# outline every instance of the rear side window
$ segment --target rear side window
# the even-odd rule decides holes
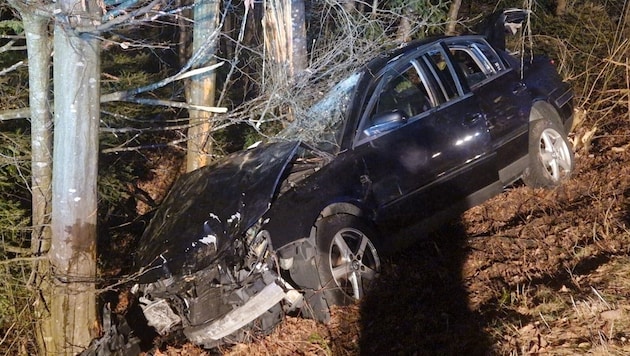
[[[493,49],[484,42],[468,40],[455,43],[450,43],[448,46],[455,63],[459,68],[463,74],[469,87],[474,87],[485,80],[507,69],[504,64]]]
[[[437,77],[437,83],[439,93],[443,96],[441,102],[445,102],[457,98],[459,94],[450,63],[442,49],[436,48],[435,49],[429,50],[427,54],[423,56],[423,60],[436,79]]]
[[[476,59],[472,53],[466,49],[461,48],[457,48],[452,50],[452,54],[455,62],[463,73],[467,83],[471,88],[483,81],[489,76],[483,71],[482,66]]]

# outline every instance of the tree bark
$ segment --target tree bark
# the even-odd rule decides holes
[[[50,344],[46,351],[50,354],[75,354],[87,347],[93,337],[98,336],[98,324],[96,316],[95,284],[96,268],[97,181],[98,165],[98,133],[100,117],[100,42],[96,37],[76,32],[74,27],[100,21],[101,11],[96,0],[58,0],[58,4],[61,16],[57,15],[54,30],[54,49],[53,68],[54,90],[54,126],[53,176],[52,237],[49,259],[51,264],[53,291],[49,305],[53,324],[53,328],[48,340]]]
[[[305,27],[305,8],[304,1],[300,0],[266,0],[264,24],[265,24],[265,43],[268,57],[275,66],[274,73],[276,80],[287,80],[290,82],[297,75],[306,68],[307,62],[306,40]]]
[[[220,0],[196,0],[194,10],[193,45],[193,56],[203,51],[204,54],[192,68],[198,68],[213,64],[218,40],[211,35],[218,29],[218,16],[220,8]],[[212,124],[210,123],[211,113],[203,111],[189,110],[190,126],[188,133],[187,171],[191,171],[206,165],[210,162],[213,149],[211,137]],[[205,106],[214,106],[216,87],[216,78],[215,71],[192,77],[189,84],[189,95],[188,100],[189,104]]]
[[[298,75],[307,68],[308,61],[307,54],[305,17],[305,4],[303,0],[292,0],[291,3],[292,36],[290,45],[292,50],[292,56],[291,60],[292,74],[293,76]]]
[[[461,0],[453,0],[450,5],[447,21],[447,28],[445,34],[448,35],[456,35],[456,28],[458,17],[459,12],[461,5]]]
[[[50,38],[48,32],[49,19],[22,11],[22,18],[26,35],[27,51],[29,63],[29,96],[31,124],[31,150],[32,154],[31,165],[32,219],[31,251],[36,257],[48,253],[51,239],[50,218],[52,199],[52,117],[49,100],[50,82]],[[35,286],[40,291],[35,307],[35,312],[38,324],[36,330],[40,353],[45,355],[46,345],[43,336],[50,334],[51,320],[46,305],[46,300],[39,297],[50,295],[50,287],[47,275],[49,268],[48,261],[44,260],[34,262],[30,284]]]
[[[555,12],[556,17],[557,16],[564,16],[566,13],[567,1],[565,0],[557,0]]]
[[[396,40],[399,44],[408,42],[411,38],[411,22],[410,18],[413,14],[413,10],[408,6],[403,7],[403,14],[400,18],[400,23],[399,21],[397,33]]]

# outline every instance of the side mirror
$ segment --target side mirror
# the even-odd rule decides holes
[[[407,120],[406,115],[402,111],[398,110],[394,110],[378,114],[372,118],[372,125],[364,130],[363,133],[368,137],[377,135],[386,132],[393,130],[403,125]]]

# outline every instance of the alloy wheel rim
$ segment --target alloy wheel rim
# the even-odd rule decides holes
[[[350,228],[346,228],[341,230],[335,235],[331,244],[329,255],[329,265],[333,278],[336,287],[340,288],[346,295],[355,299],[361,299],[366,291],[377,276],[380,270],[380,261],[376,249],[367,236],[357,229]]]
[[[551,178],[555,182],[559,181],[566,177],[571,171],[571,162],[570,151],[568,146],[559,132],[549,128],[544,130],[541,135],[539,153],[542,163],[547,173]]]

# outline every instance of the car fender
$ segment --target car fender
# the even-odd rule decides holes
[[[156,280],[163,274],[191,273],[205,268],[211,261],[204,249],[210,249],[216,252],[255,225],[269,208],[278,188],[285,170],[295,155],[299,144],[296,140],[261,145],[255,148],[230,155],[212,165],[206,166],[184,175],[178,179],[145,231],[139,242],[139,247],[135,257],[136,266],[149,271],[140,277],[142,284]],[[166,271],[158,266],[168,266]]]

